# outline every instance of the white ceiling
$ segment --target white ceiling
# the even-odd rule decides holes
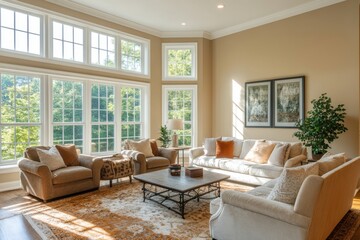
[[[216,38],[275,21],[296,15],[340,2],[346,0],[100,0],[47,0],[51,2],[85,12],[92,15],[114,21],[124,25],[162,37],[196,37],[203,36],[211,39]],[[226,5],[223,9],[217,9],[218,4]],[[186,22],[186,26],[181,25],[182,22]]]

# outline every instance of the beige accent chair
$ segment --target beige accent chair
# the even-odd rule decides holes
[[[360,174],[360,157],[357,157],[335,168],[321,176],[314,175],[308,176],[302,184],[298,194],[294,205],[271,200],[266,198],[275,184],[276,180],[271,181],[246,193],[239,192],[232,190],[227,190],[223,192],[218,207],[211,209],[212,215],[210,219],[210,230],[212,238],[224,240],[231,239],[238,239],[240,235],[242,239],[263,239],[276,240],[281,239],[304,240],[325,240],[351,207],[355,191]]]
[[[122,150],[121,153],[122,154],[126,155],[132,158],[134,163],[134,173],[135,175],[153,171],[164,169],[168,168],[169,165],[175,163],[177,156],[177,151],[172,149],[162,148],[158,148],[158,152],[157,156],[149,157],[145,157],[144,153],[138,151],[132,150],[127,149],[128,144],[125,144],[125,150]]]
[[[25,150],[23,159],[19,160],[18,165],[21,171],[20,175],[22,188],[31,195],[43,200],[45,202],[52,199],[80,192],[91,190],[98,189],[100,185],[100,172],[103,162],[101,159],[95,159],[91,156],[79,154],[78,157],[80,164],[79,166],[70,166],[52,171],[44,164],[40,162],[39,157],[35,148],[46,149],[47,151],[51,147],[43,146],[38,146],[36,147],[30,147]]]

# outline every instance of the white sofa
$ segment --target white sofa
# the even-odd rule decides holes
[[[250,139],[242,140],[230,137],[224,137],[220,138],[212,138],[213,141],[218,140],[227,141],[234,140],[234,154],[233,158],[217,158],[213,150],[211,154],[206,154],[206,148],[209,148],[205,142],[210,139],[205,139],[204,146],[190,149],[189,154],[189,161],[191,166],[201,167],[205,170],[226,174],[230,176],[230,180],[253,185],[262,185],[267,182],[280,176],[281,173],[284,167],[292,167],[301,165],[302,162],[307,160],[307,152],[305,147],[299,142],[287,142],[264,140],[260,140]],[[252,161],[244,160],[244,158],[250,151],[257,141],[260,141],[275,144],[287,144],[288,146],[283,160],[283,164],[274,165],[269,162],[262,164],[257,163]]]
[[[317,175],[308,175],[302,183],[294,204],[289,204],[268,199],[267,197],[277,183],[277,179],[273,180],[246,193],[239,192],[232,190],[225,190],[220,198],[213,200],[210,205],[212,215],[210,219],[210,230],[212,238],[224,240],[231,239],[249,239],[253,240],[262,239],[276,240],[287,239],[296,240],[300,239],[319,240],[326,239],[337,224],[343,217],[351,207],[354,194],[360,174],[360,157],[357,157],[325,173],[321,176]]]

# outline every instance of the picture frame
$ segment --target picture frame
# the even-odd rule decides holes
[[[272,90],[271,92],[272,86],[271,81],[260,81],[256,82],[251,82],[245,83],[245,97],[246,101],[245,108],[245,127],[271,127],[272,123],[271,109]]]
[[[305,110],[304,101],[304,92],[305,76],[299,76],[295,77],[277,79],[273,80],[273,127],[278,128],[295,128],[295,123],[300,119],[304,119]]]

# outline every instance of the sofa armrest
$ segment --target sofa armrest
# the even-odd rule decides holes
[[[189,150],[189,162],[191,166],[192,164],[192,160],[196,158],[205,154],[204,149],[204,147],[195,147],[197,148],[193,148]]]
[[[133,150],[122,150],[121,153],[122,154],[126,155],[132,158],[135,166],[135,174],[145,173],[146,171],[146,159],[145,155],[141,152]]]
[[[45,179],[49,179],[50,182],[52,174],[49,168],[44,164],[40,162],[34,161],[26,158],[22,158],[18,163],[18,167],[19,167],[21,171],[27,172],[38,176]]]
[[[172,149],[164,148],[159,148],[159,156],[165,157],[165,158],[169,159],[170,163],[170,164],[174,164],[176,160],[177,156],[177,151]]]
[[[93,159],[97,159],[92,156],[83,154],[79,154],[81,155],[78,155],[78,159],[80,163],[80,165],[87,168],[92,169],[93,161]]]
[[[298,166],[302,164],[300,163],[304,161],[307,159],[306,155],[298,155],[298,156],[291,158],[286,161],[284,166],[285,168]]]
[[[310,222],[310,218],[296,213],[294,211],[294,207],[291,205],[271,200],[232,190],[225,190],[222,194],[221,198],[223,203],[221,207],[223,207],[227,204],[240,208],[272,218],[298,226],[305,228],[307,228]],[[216,214],[221,213],[221,209]]]

